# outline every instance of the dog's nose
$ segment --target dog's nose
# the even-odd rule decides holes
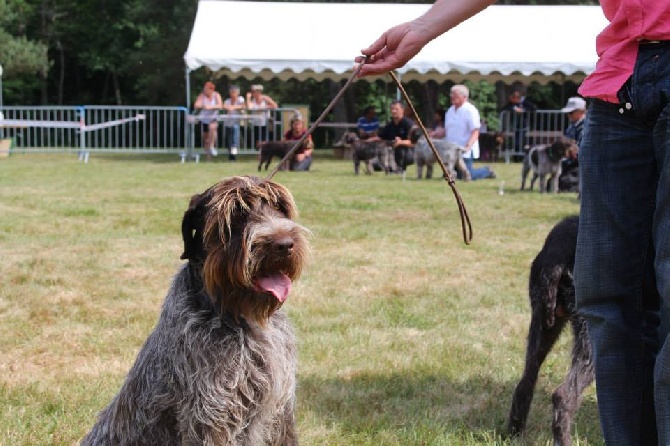
[[[294,246],[294,242],[292,238],[288,237],[275,241],[274,246],[275,251],[279,254],[286,255],[292,252]]]

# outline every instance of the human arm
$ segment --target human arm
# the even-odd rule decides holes
[[[421,50],[427,43],[493,4],[496,0],[437,0],[426,13],[414,20],[397,25],[387,30],[371,45],[360,52],[369,58],[359,72],[359,76],[382,74],[403,66]],[[358,63],[363,62],[363,57],[359,56],[354,60]]]
[[[470,151],[473,145],[478,141],[479,135],[480,133],[479,128],[474,128],[476,129],[473,129],[467,142],[464,148],[466,152]]]
[[[279,108],[278,107],[278,105],[271,97],[264,95],[263,94],[262,99],[266,102],[267,106],[266,108],[273,109]]]
[[[199,94],[194,104],[194,109],[197,110],[203,109],[203,95],[201,94]]]

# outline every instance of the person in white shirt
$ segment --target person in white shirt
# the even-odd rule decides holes
[[[278,108],[278,104],[269,96],[263,94],[263,86],[259,84],[251,85],[250,91],[246,95],[246,99],[247,107],[251,114],[249,122],[253,127],[253,133],[254,143],[257,148],[260,143],[268,141],[268,121],[270,113],[269,110]]]
[[[450,91],[451,106],[447,111],[445,115],[445,124],[446,140],[454,143],[464,148],[463,158],[466,166],[471,175],[471,179],[475,180],[489,178],[495,178],[495,173],[487,167],[474,168],[474,159],[479,159],[479,145],[478,141],[481,122],[480,116],[478,111],[474,105],[468,101],[469,95],[469,89],[464,85],[459,84],[453,86]]]

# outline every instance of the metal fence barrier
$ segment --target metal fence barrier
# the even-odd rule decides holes
[[[85,153],[87,158],[89,152],[110,153],[159,153],[174,154],[186,158],[198,158],[203,152],[199,118],[184,107],[122,106],[38,106],[30,107],[4,106],[0,111],[4,117],[0,121],[0,139],[11,138],[14,152],[66,152]],[[539,110],[534,112],[522,112],[505,111],[500,114],[500,131],[504,136],[504,142],[500,153],[508,163],[512,160],[523,157],[528,147],[549,142],[562,135],[568,123],[567,115],[557,110]],[[289,127],[295,108],[280,108],[264,111],[267,118],[267,130],[263,136],[258,130],[253,111],[239,117],[240,139],[239,154],[257,153],[257,145],[264,140],[280,140]],[[226,114],[219,113],[219,130],[216,146],[224,155],[228,134],[233,130]]]
[[[0,139],[12,139],[13,152],[26,153],[46,153],[69,152],[84,154],[87,161],[89,152],[108,153],[163,153],[180,155],[182,159],[190,157],[197,159],[203,153],[200,127],[197,114],[192,114],[183,107],[123,106],[5,106],[0,109]],[[250,112],[239,117],[240,139],[239,153],[257,153],[258,144],[263,141],[280,140],[290,125],[290,118],[296,113],[296,108],[279,108],[272,110]],[[216,147],[223,150],[228,134],[232,129],[230,117],[220,112],[218,117],[219,129]],[[259,121],[265,121],[267,130],[261,134],[259,130]],[[266,119],[259,119],[258,113],[262,113]]]
[[[516,158],[523,158],[528,149],[535,145],[549,143],[562,135],[568,124],[567,114],[557,110],[539,110],[532,112],[525,112],[503,111],[500,115],[500,130],[505,138],[502,149],[502,154],[507,163]]]

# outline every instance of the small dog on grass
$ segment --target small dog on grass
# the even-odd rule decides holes
[[[541,193],[545,193],[549,189],[556,194],[559,190],[558,185],[559,178],[561,174],[561,161],[569,150],[574,150],[575,142],[567,138],[559,138],[550,145],[543,145],[533,146],[523,159],[521,190],[525,190],[525,185],[528,174],[532,171],[533,175],[530,184],[530,190],[533,190],[534,183],[539,178],[540,181],[539,186]],[[549,182],[551,182],[551,188],[547,187]],[[550,180],[545,180],[548,175]]]
[[[295,222],[297,210],[290,192],[279,184],[253,177],[230,177],[192,198],[182,221],[184,252],[180,258],[188,260],[178,272],[168,293],[157,325],[144,344],[119,393],[102,413],[81,445],[283,445],[297,445],[294,410],[296,379],[296,345],[292,328],[286,316],[279,310],[289,294],[292,282],[299,277],[308,256],[307,230]]]
[[[466,180],[470,180],[470,172],[468,171],[462,158],[463,148],[454,143],[441,139],[433,139],[432,141],[439,154],[441,159],[447,168],[452,177],[456,179],[456,171],[460,172]],[[424,165],[426,168],[426,179],[432,179],[433,167],[437,160],[425,137],[421,136],[416,143],[414,151],[415,162],[417,167],[417,178],[422,179]]]
[[[264,168],[267,172],[270,163],[275,156],[282,160],[294,145],[296,141],[268,141],[259,145],[259,158],[258,171],[261,171],[263,164],[265,164]],[[291,160],[287,160],[287,162],[282,165],[279,170],[288,170],[290,165]]]
[[[361,140],[355,132],[346,132],[339,141],[334,144],[334,147],[353,148],[352,157],[354,165],[354,171],[355,175],[359,175],[360,169],[360,164],[363,163],[365,173],[369,175],[373,172],[375,162],[386,173],[390,172],[394,164],[393,155],[393,149],[387,141],[377,139],[372,141]]]
[[[532,263],[529,282],[529,293],[532,312],[523,375],[515,390],[509,415],[508,428],[510,436],[518,435],[524,431],[540,367],[566,325],[570,323],[574,337],[571,366],[564,381],[552,395],[553,409],[553,421],[552,428],[554,445],[563,446],[571,445],[571,428],[573,418],[579,406],[581,395],[586,387],[590,385],[595,377],[585,322],[575,311],[575,295],[573,275],[578,224],[578,216],[571,216],[559,222],[549,233],[542,249]]]

